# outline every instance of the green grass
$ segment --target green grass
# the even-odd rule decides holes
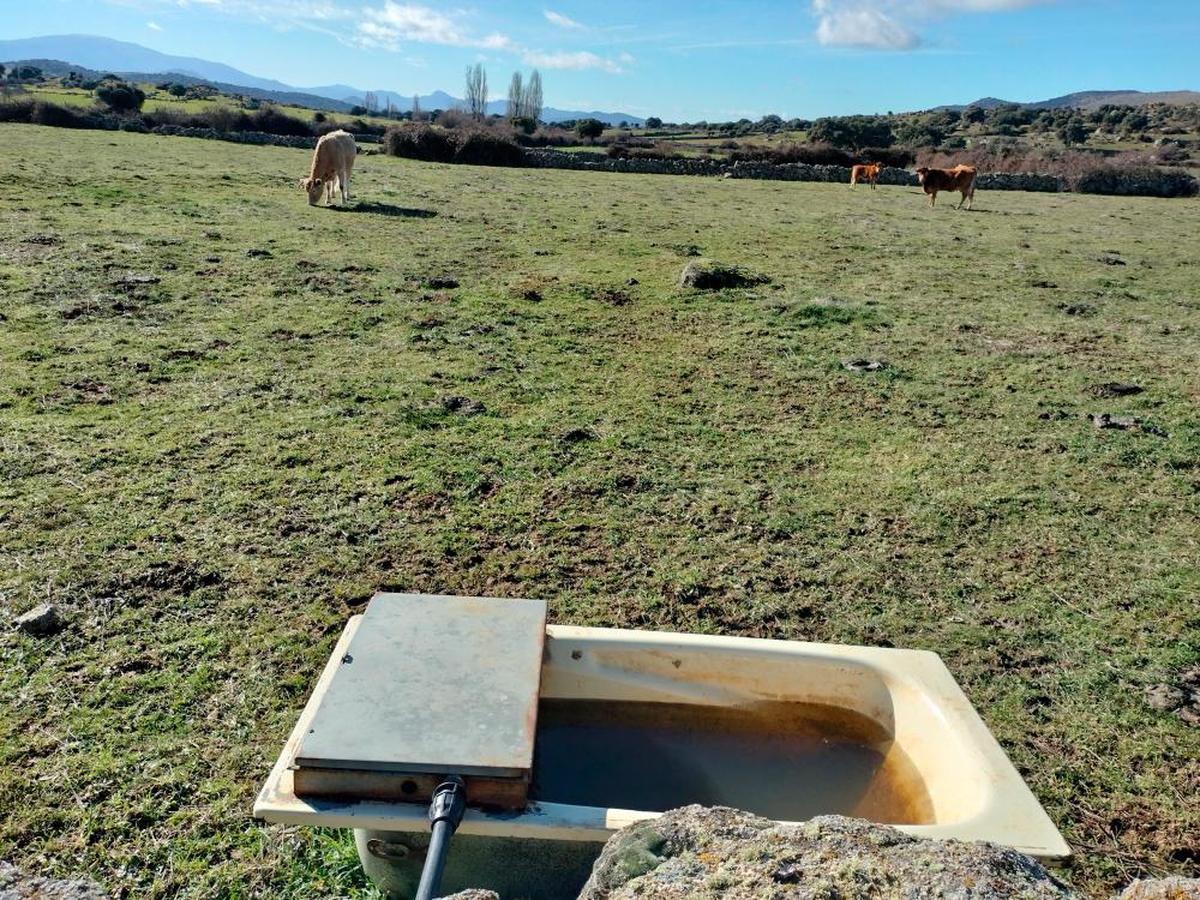
[[[310,209],[297,187],[309,153],[183,139],[6,125],[0,162],[0,605],[6,618],[46,599],[63,606],[71,627],[51,640],[0,631],[0,857],[46,873],[89,873],[128,897],[308,897],[364,891],[346,837],[259,825],[250,819],[251,802],[344,622],[378,587],[546,598],[557,622],[917,647],[939,652],[1079,855],[1069,879],[1100,897],[1137,874],[1195,871],[1200,731],[1144,704],[1142,689],[1200,661],[1197,514],[1200,508],[1200,275],[1184,238],[1200,233],[1200,202],[979,191],[974,213],[927,209],[917,190],[428,165],[378,156],[360,158],[351,210]],[[750,290],[697,295],[674,286],[690,251],[770,275],[772,283]],[[1142,416],[1148,429],[1097,431],[1083,416],[1101,411]],[[1097,401],[1088,386],[1119,379],[1144,385],[1140,396]],[[440,402],[453,394],[483,402],[483,415],[458,416]],[[886,357],[884,372],[848,373],[843,359]],[[458,289],[431,289],[428,279],[451,276]],[[595,440],[562,440],[583,427]]]

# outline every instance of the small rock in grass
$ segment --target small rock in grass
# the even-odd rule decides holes
[[[461,396],[448,396],[441,398],[440,403],[443,409],[448,412],[464,416],[474,416],[486,412],[486,407],[482,402]]]
[[[1097,429],[1117,429],[1124,430],[1138,426],[1140,420],[1134,416],[1119,416],[1108,413],[1095,413],[1088,416]]]
[[[681,287],[688,287],[700,290],[717,290],[750,287],[768,282],[770,278],[735,266],[731,266],[710,260],[699,259],[688,263],[682,271],[679,282]]]
[[[454,289],[459,287],[459,281],[452,277],[433,277],[426,281],[425,286],[432,290]]]
[[[1187,698],[1185,692],[1180,688],[1160,683],[1148,687],[1143,691],[1147,703],[1151,708],[1161,711],[1173,711],[1182,706]]]
[[[629,294],[623,291],[614,289],[603,289],[598,294],[596,298],[607,305],[618,307],[628,305],[631,301]]]
[[[261,248],[252,248],[246,251],[246,256],[250,258],[272,258],[273,254],[268,250]]]
[[[563,433],[560,437],[560,442],[568,445],[597,439],[597,435],[591,428],[574,428]]]
[[[1116,382],[1097,384],[1089,388],[1089,393],[1098,398],[1110,398],[1140,394],[1143,390],[1142,386],[1133,383]]]
[[[1125,266],[1126,262],[1116,256],[1111,255],[1107,255],[1098,258],[1098,261],[1111,266]]]
[[[885,360],[875,360],[864,358],[854,358],[843,361],[843,365],[846,370],[856,372],[870,372],[879,371],[887,368],[888,364]]]
[[[19,629],[33,636],[50,636],[63,629],[64,623],[56,607],[51,604],[42,604],[31,609],[16,619],[16,624]]]

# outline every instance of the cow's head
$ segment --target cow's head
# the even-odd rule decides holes
[[[925,178],[929,171],[929,167],[919,167],[916,171],[919,183],[924,184]]]
[[[316,205],[320,199],[322,190],[324,183],[321,178],[306,178],[301,181],[300,186],[307,192],[309,205]]]

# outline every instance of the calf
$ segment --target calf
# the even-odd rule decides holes
[[[335,180],[344,203],[350,200],[350,177],[357,150],[353,136],[344,130],[338,130],[322,136],[317,143],[313,158],[310,176],[301,181],[301,187],[307,192],[309,204],[316,205],[324,192],[327,204],[332,204]]]
[[[881,170],[881,165],[877,163],[869,163],[871,164],[856,165],[852,166],[850,184],[856,186],[860,179],[866,179],[874,190]]]
[[[960,209],[966,201],[968,210],[972,208],[977,170],[973,166],[959,165],[951,169],[944,169],[921,167],[916,170],[919,182],[929,198],[929,206],[934,208],[938,191],[959,191],[962,198],[956,209]]]

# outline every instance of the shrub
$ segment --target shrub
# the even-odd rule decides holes
[[[829,143],[839,147],[857,148],[868,146],[888,147],[895,141],[889,122],[884,118],[872,116],[847,116],[849,117],[823,118],[815,121],[809,133],[810,140]]]
[[[523,150],[510,134],[498,129],[447,130],[438,126],[405,124],[388,128],[383,141],[384,152],[389,155],[432,162],[501,166],[521,166],[524,161]]]
[[[500,166],[521,166],[524,161],[524,154],[520,146],[510,138],[487,130],[476,130],[456,133],[454,162],[477,165]]]
[[[160,108],[152,112],[142,114],[142,119],[151,128],[161,126],[172,126],[192,128],[207,128],[212,127],[209,114],[193,113],[180,109]]]
[[[473,127],[477,124],[473,118],[467,113],[457,110],[451,109],[440,113],[436,118],[436,123],[441,126],[448,129],[467,128]]]
[[[102,114],[96,110],[81,110],[77,108],[63,106],[43,101],[24,98],[14,101],[0,102],[0,122],[7,122],[33,124],[55,127],[89,129],[115,129],[120,121],[117,117]]]
[[[127,113],[139,110],[145,101],[145,93],[135,85],[119,81],[104,81],[95,90],[95,96],[110,109],[119,113]]]
[[[451,162],[454,156],[455,148],[447,131],[439,127],[423,124],[390,127],[383,138],[384,151],[387,155],[433,162]]]
[[[580,120],[575,126],[575,130],[580,138],[594,140],[598,138],[603,134],[605,127],[603,123],[593,118]]]
[[[855,161],[863,163],[877,162],[887,167],[908,168],[916,162],[916,155],[911,149],[892,147],[886,148],[868,147],[859,152]]]
[[[249,117],[249,127],[238,130],[252,130],[281,135],[298,136],[311,136],[313,132],[309,124],[302,120],[282,112],[270,105],[263,105]]]
[[[540,127],[530,136],[518,131],[515,135],[515,140],[524,147],[573,146],[577,143],[576,137],[570,132],[556,126]]]
[[[18,100],[11,100],[0,102],[0,122],[17,123],[29,123],[31,119],[31,113],[34,101],[23,98]]]
[[[168,93],[175,97],[182,97],[186,95],[187,91],[187,86],[180,83],[171,83],[167,89]]]
[[[532,135],[538,129],[538,124],[536,120],[531,117],[525,116],[523,117],[518,117],[512,120],[512,125],[521,132],[526,135]]]

